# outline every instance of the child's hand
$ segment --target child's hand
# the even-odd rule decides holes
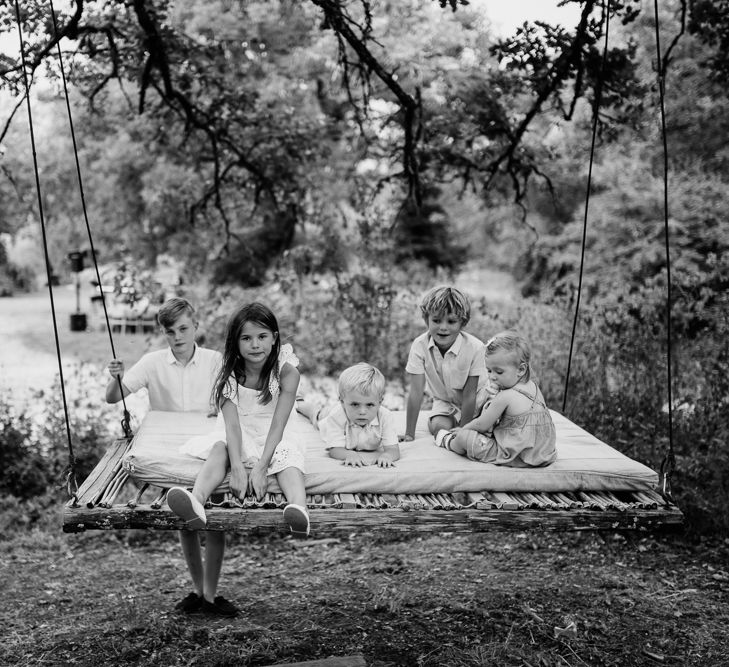
[[[124,375],[124,362],[120,360],[116,359],[112,359],[109,363],[107,367],[108,371],[113,378],[117,378],[117,377],[121,379]]]
[[[362,454],[356,451],[352,451],[347,453],[346,457],[343,461],[343,465],[347,466],[360,467],[366,466],[372,463],[368,461],[362,455]]]
[[[231,469],[230,478],[230,487],[232,492],[235,497],[240,498],[244,496],[248,486],[248,474],[244,466],[242,465]]]
[[[388,467],[392,467],[395,465],[394,461],[394,457],[389,451],[385,451],[377,457],[374,463],[379,466],[384,468]]]
[[[398,441],[401,442],[409,442],[414,440],[414,436],[409,434],[401,434],[403,435],[398,435]]]
[[[258,500],[262,499],[267,490],[267,466],[264,466],[259,459],[253,466],[248,482],[249,488]]]

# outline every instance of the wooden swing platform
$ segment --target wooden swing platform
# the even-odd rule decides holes
[[[492,492],[436,494],[336,494],[307,496],[312,534],[330,534],[369,530],[380,532],[480,532],[496,529],[534,530],[646,530],[683,524],[683,515],[676,505],[667,502],[655,491],[647,489],[642,491],[540,492]],[[122,459],[132,441],[124,438],[115,441],[80,487],[75,498],[65,505],[63,513],[63,531],[72,533],[93,530],[138,529],[175,530],[183,528],[181,519],[169,510],[165,501],[167,489],[145,484],[139,487],[122,466]],[[226,492],[207,505],[208,529],[258,534],[285,531],[282,515],[285,500],[282,494],[268,494],[260,501],[247,496],[241,500]]]

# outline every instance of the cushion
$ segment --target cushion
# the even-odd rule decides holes
[[[520,492],[644,490],[658,486],[658,474],[648,467],[627,457],[553,410],[558,458],[553,464],[542,468],[515,468],[471,461],[452,452],[437,447],[427,429],[428,412],[420,412],[414,441],[400,444],[401,458],[391,469],[369,466],[362,468],[348,467],[328,456],[318,431],[299,413],[292,414],[297,432],[301,432],[306,448],[306,488],[308,494],[361,493],[415,494],[491,491],[511,491]],[[191,487],[203,461],[180,453],[179,448],[190,437],[212,431],[215,420],[200,413],[179,413],[150,411],[143,420],[122,463],[135,480],[165,487],[179,485]],[[401,432],[405,432],[405,411],[394,411]],[[269,492],[280,492],[276,483],[271,479]],[[218,491],[228,490],[227,478]]]

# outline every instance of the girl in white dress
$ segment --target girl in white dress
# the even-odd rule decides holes
[[[241,498],[249,488],[260,500],[268,489],[267,475],[274,475],[289,504],[284,509],[284,519],[295,536],[305,537],[310,533],[304,481],[304,450],[299,437],[287,426],[294,407],[300,375],[297,369],[298,361],[289,344],[281,346],[278,324],[274,314],[263,304],[252,303],[241,306],[230,318],[227,329],[222,365],[213,390],[213,403],[221,408],[215,430],[209,434],[192,438],[182,447],[182,451],[205,460],[191,492],[178,487],[169,490],[167,499],[170,509],[184,519],[189,530],[204,529],[206,522],[204,503],[219,485],[230,469],[230,487],[233,494]],[[253,465],[249,476],[246,470],[246,464]]]

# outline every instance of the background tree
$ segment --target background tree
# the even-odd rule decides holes
[[[22,25],[28,40],[27,60],[32,73],[58,74],[53,48],[57,42],[65,45],[69,78],[88,101],[89,113],[125,119],[117,131],[132,123],[146,159],[163,159],[126,180],[130,192],[145,192],[152,210],[128,200],[129,209],[101,216],[132,236],[135,231],[153,256],[159,244],[175,246],[174,236],[202,238],[208,256],[195,258],[200,266],[221,261],[230,264],[255,237],[265,237],[264,250],[274,256],[289,248],[314,209],[335,220],[337,209],[312,205],[351,180],[363,159],[375,159],[379,168],[367,177],[375,191],[384,181],[402,184],[391,192],[419,208],[426,190],[457,180],[488,196],[525,198],[529,181],[536,175],[548,182],[551,151],[539,138],[556,114],[571,120],[580,98],[592,95],[599,66],[599,48],[604,24],[600,2],[580,0],[581,20],[572,31],[539,23],[522,27],[513,38],[494,43],[477,14],[458,3],[383,3],[334,1],[226,3],[76,2],[49,22],[46,5],[38,0],[23,4]],[[621,119],[630,113],[630,98],[636,86],[632,44],[611,47],[607,85],[607,106]],[[4,87],[22,96],[19,62],[7,57],[2,72]],[[611,2],[612,19],[636,20],[638,1]],[[13,6],[2,8],[0,25],[6,32],[14,28]],[[160,191],[159,173],[165,173],[167,191],[190,194],[173,202]],[[97,128],[107,141],[111,132]],[[177,170],[166,168],[173,157]]]

